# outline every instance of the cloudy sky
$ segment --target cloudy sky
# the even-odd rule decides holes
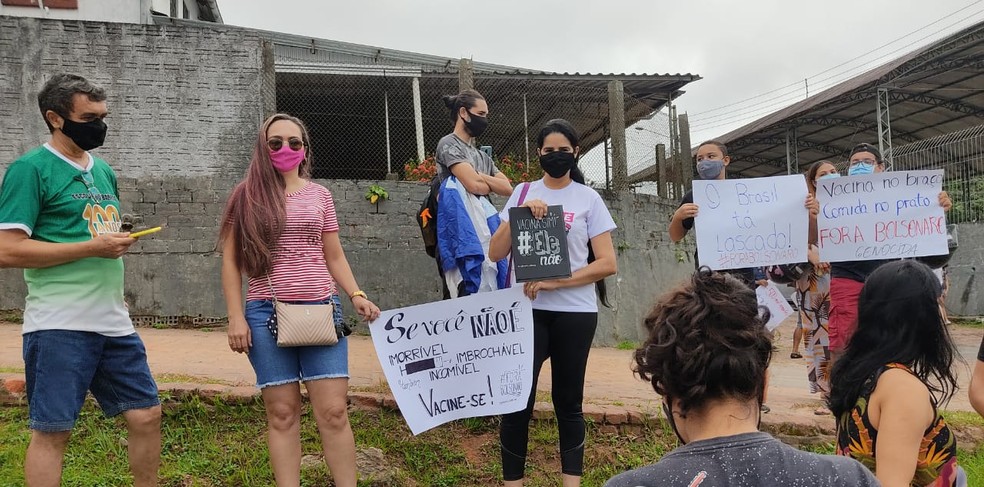
[[[705,78],[686,87],[687,94],[678,101],[679,112],[689,112],[695,141],[724,133],[805,96],[804,79],[809,78],[811,93],[984,19],[984,0],[830,0],[810,3],[786,0],[688,0],[673,2],[646,0],[501,0],[482,2],[439,0],[364,0],[343,2],[316,0],[237,0],[219,2],[225,23],[389,48],[549,71],[608,73],[695,73]],[[764,96],[742,101],[778,89]]]

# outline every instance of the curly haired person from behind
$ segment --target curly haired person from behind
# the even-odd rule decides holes
[[[837,419],[837,449],[839,454],[855,458],[873,471],[885,487],[904,486],[961,487],[967,485],[966,475],[958,465],[956,439],[943,417],[939,408],[951,398],[958,386],[952,368],[956,349],[937,306],[942,286],[929,267],[916,261],[908,260],[881,265],[868,277],[860,294],[858,308],[858,325],[842,357],[835,361],[831,375],[830,409]]]
[[[664,413],[682,445],[654,464],[617,475],[605,483],[606,487],[697,486],[705,487],[782,485],[787,486],[878,486],[877,480],[863,465],[850,459],[799,451],[758,430],[761,404],[767,381],[766,371],[773,353],[772,337],[760,316],[755,292],[737,278],[702,267],[691,279],[662,297],[643,323],[650,334],[642,347],[635,352],[636,372],[662,396]]]

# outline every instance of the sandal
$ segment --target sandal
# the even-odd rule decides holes
[[[762,404],[760,408],[761,412],[764,413],[769,413],[771,410],[771,408],[765,404]]]
[[[793,359],[799,359],[804,357],[798,352],[795,352],[795,351],[790,354],[790,358]]]
[[[832,415],[832,412],[828,409],[824,407],[818,407],[814,412],[815,415],[822,416]]]

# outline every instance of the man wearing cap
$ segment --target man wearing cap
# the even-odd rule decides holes
[[[831,272],[829,328],[830,349],[835,359],[843,351],[857,326],[858,312],[858,301],[864,282],[871,273],[880,266],[893,260],[872,260],[831,263]],[[849,157],[849,176],[874,174],[885,171],[884,162],[878,149],[871,144],[863,143],[853,148]],[[943,190],[938,197],[939,204],[946,212],[951,208],[952,202],[947,193]]]

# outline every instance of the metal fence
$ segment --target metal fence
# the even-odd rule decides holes
[[[948,216],[948,222],[953,223],[977,222],[984,220],[984,124],[894,148],[893,153],[893,168],[896,170],[945,169],[944,188],[953,200],[953,206]]]
[[[339,59],[321,59],[304,48],[276,45],[275,50],[275,82],[264,84],[266,98],[276,100],[275,110],[298,116],[307,124],[311,136],[315,178],[332,179],[423,179],[432,172],[433,154],[439,139],[453,130],[453,122],[440,97],[459,92],[459,74],[424,72],[418,67],[396,66],[385,67],[338,63]],[[560,117],[571,121],[581,137],[581,168],[591,186],[620,192],[634,186],[657,194],[656,183],[648,183],[629,177],[657,164],[661,154],[681,145],[672,141],[671,119],[667,111],[653,112],[653,100],[624,90],[621,114],[609,104],[610,96],[618,96],[605,79],[580,82],[544,77],[474,73],[472,86],[486,97],[489,107],[489,129],[475,142],[491,153],[499,168],[515,181],[538,179],[542,173],[537,162],[537,133],[547,120]],[[621,136],[610,137],[614,129]]]

